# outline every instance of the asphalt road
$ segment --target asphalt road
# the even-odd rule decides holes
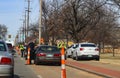
[[[22,60],[19,56],[15,56],[14,61],[15,59],[15,63],[14,74],[14,78],[40,78],[38,77],[37,76],[31,69],[31,68],[28,67],[30,66],[25,65],[25,62],[23,58]]]
[[[30,68],[31,66],[32,70],[36,70],[36,74],[40,76],[42,78],[61,78],[61,67],[60,66],[45,64],[46,65],[42,64],[44,65],[36,65],[38,66],[34,65],[30,65]],[[66,78],[104,78],[99,76],[98,76],[87,72],[76,69],[68,66],[66,66]]]
[[[55,65],[46,64],[40,65],[36,65],[32,64],[30,65],[26,65],[26,61],[22,58],[19,56],[15,56],[15,69],[14,74],[15,72],[14,77],[15,78],[61,78],[61,66]],[[93,74],[80,70],[78,70],[74,68],[66,66],[66,72],[67,78],[103,78],[97,75]]]
[[[67,78],[104,78],[109,77],[107,78],[112,77],[110,76],[117,78],[115,77],[119,78],[120,77],[119,73],[120,73],[119,65],[116,65],[112,63],[107,63],[109,62],[105,60],[104,62],[102,61],[103,62],[99,61],[76,61],[71,59],[67,59],[66,61],[67,63],[66,68],[66,72]],[[61,66],[53,65],[46,64],[38,65],[30,64],[32,65],[26,65],[26,61],[22,58],[20,56],[16,56],[15,59],[15,73],[14,78],[61,78]],[[87,69],[87,73],[86,71]]]

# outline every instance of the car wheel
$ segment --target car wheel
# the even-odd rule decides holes
[[[66,51],[66,57],[69,58],[70,58],[70,57]]]
[[[75,58],[72,53],[72,59],[75,60]]]
[[[101,58],[96,58],[96,61],[99,61],[100,59]]]
[[[61,66],[61,62],[57,64],[59,65],[57,66]]]
[[[14,78],[14,70],[13,68],[10,78]]]
[[[35,58],[34,63],[36,65],[38,65],[39,64],[37,58]]]
[[[76,52],[76,58],[75,56],[76,61],[79,61],[79,58]]]

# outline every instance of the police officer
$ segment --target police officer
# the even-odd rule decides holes
[[[24,55],[24,45],[22,44],[20,44],[21,56],[22,58]]]
[[[31,61],[34,60],[34,49],[35,45],[34,41],[33,41],[29,43],[28,46],[30,49],[30,63],[31,65]]]

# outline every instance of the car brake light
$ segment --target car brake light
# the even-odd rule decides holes
[[[3,57],[2,56],[0,64],[9,64],[7,65],[12,64],[12,62],[11,58]]]
[[[37,54],[37,56],[46,56],[46,54],[44,53],[41,53]]]
[[[80,48],[80,51],[84,50],[84,48]]]
[[[96,47],[95,51],[99,51],[98,47],[97,49]]]
[[[57,57],[61,56],[61,54],[54,54],[55,57]]]

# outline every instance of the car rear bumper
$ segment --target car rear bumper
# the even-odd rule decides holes
[[[61,59],[59,58],[38,58],[36,59],[40,62],[44,62],[53,63],[60,63],[61,61]]]
[[[79,59],[97,59],[101,56],[97,55],[83,55],[79,56]]]
[[[13,66],[5,65],[0,65],[0,76],[9,76],[13,75],[14,71],[14,70]]]

